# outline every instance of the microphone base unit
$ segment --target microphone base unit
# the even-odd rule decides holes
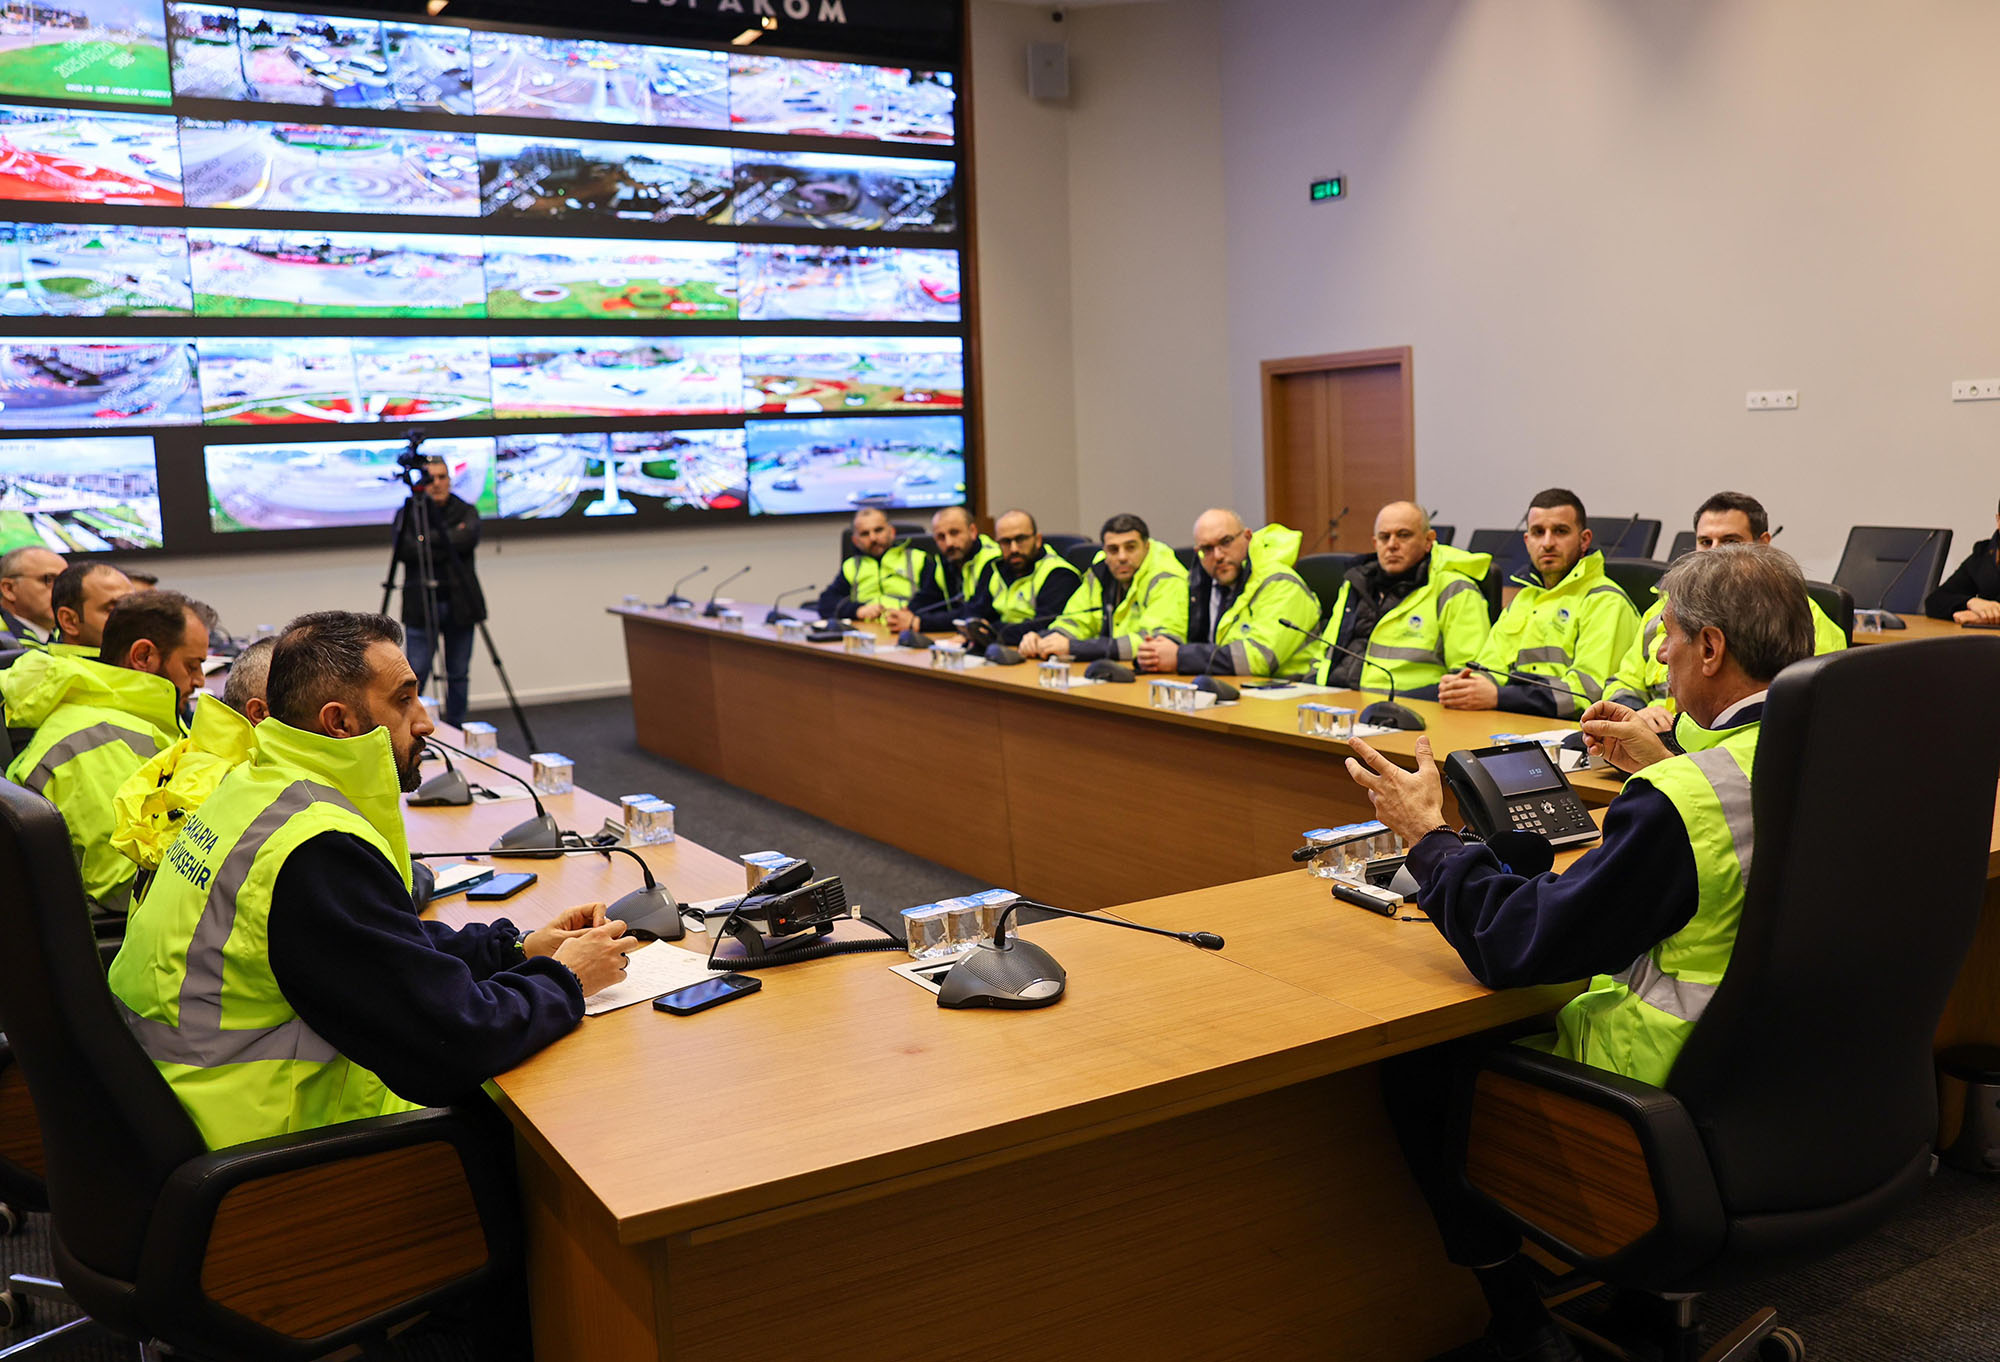
[[[606,918],[625,922],[627,934],[643,940],[680,941],[686,932],[679,904],[663,885],[657,884],[630,892],[606,907]]]
[[[1424,731],[1427,727],[1426,721],[1416,712],[1401,704],[1390,700],[1372,702],[1358,713],[1357,719],[1360,723],[1406,731]]]
[[[1876,631],[1887,631],[1904,630],[1908,628],[1907,622],[1897,613],[1886,609],[1875,608],[1873,609],[1857,609],[1854,613],[1856,631],[1860,632],[1869,629]]]
[[[545,813],[524,821],[503,833],[490,847],[493,853],[504,856],[535,857],[547,858],[559,854],[565,845],[564,837],[553,816]]]
[[[411,807],[463,807],[473,804],[473,796],[469,781],[462,771],[450,769],[424,782],[410,797],[408,802]]]
[[[1066,971],[1044,948],[1015,936],[1002,948],[983,942],[965,953],[943,977],[938,995],[938,1007],[950,1009],[992,1008],[1012,1010],[1026,1010],[1049,1006],[1060,1000],[1066,991]]]

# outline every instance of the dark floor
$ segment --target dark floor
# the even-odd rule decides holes
[[[1748,1289],[1712,1296],[1707,1317],[1726,1326],[1761,1306],[1775,1306],[1784,1322],[1806,1336],[1810,1357],[1835,1362],[1965,1362],[2000,1358],[2000,1271],[2000,1181],[1943,1169],[1915,1207],[1867,1240],[1818,1263]],[[887,911],[987,887],[971,879],[642,752],[635,745],[629,702],[619,699],[535,707],[529,714],[539,749],[563,751],[575,759],[579,784],[608,796],[648,791],[677,804],[677,829],[694,841],[728,854],[771,848],[806,857],[824,871],[842,875],[854,900]],[[93,1325],[33,1354],[37,1362],[107,1362],[135,1355]],[[18,1236],[0,1240],[0,1270],[49,1274],[46,1219],[36,1215]],[[405,1340],[398,1354],[406,1362],[482,1362],[462,1340],[431,1335]],[[511,716],[505,710],[471,715],[497,724],[503,746],[517,754],[526,750]],[[0,1331],[0,1351],[21,1340],[26,1331]],[[66,1315],[45,1310],[37,1317],[44,1322]]]

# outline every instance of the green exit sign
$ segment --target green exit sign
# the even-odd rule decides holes
[[[1311,182],[1310,195],[1313,202],[1344,199],[1346,191],[1345,176],[1335,176]]]

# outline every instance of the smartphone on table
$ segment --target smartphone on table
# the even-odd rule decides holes
[[[729,973],[685,986],[655,999],[653,1006],[657,1010],[683,1016],[692,1014],[759,990],[762,986],[762,978],[738,973]]]
[[[538,880],[538,874],[534,872],[497,873],[466,891],[467,901],[487,902],[502,901],[511,898]]]

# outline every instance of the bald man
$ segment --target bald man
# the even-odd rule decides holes
[[[1002,643],[1013,644],[1034,629],[1045,627],[1058,617],[1081,584],[1080,574],[1063,556],[1046,544],[1031,513],[1013,508],[996,519],[996,539],[1001,556],[979,577],[978,589],[965,613],[993,624]]]
[[[821,619],[868,622],[883,617],[887,612],[905,607],[916,595],[929,571],[930,555],[916,546],[898,542],[895,528],[881,510],[867,506],[854,514],[850,538],[856,552],[842,561],[840,567],[814,606]]]
[[[931,556],[931,568],[916,596],[906,606],[886,612],[886,625],[899,631],[912,628],[927,632],[949,632],[955,619],[965,616],[987,570],[1002,555],[998,543],[982,533],[970,512],[963,505],[939,509],[929,521],[936,552]]]
[[[1302,624],[1318,619],[1319,603],[1294,569],[1301,541],[1299,532],[1274,523],[1252,533],[1235,511],[1215,507],[1201,514],[1193,528],[1198,561],[1189,578],[1188,640],[1180,643],[1164,636],[1147,637],[1135,650],[1135,662],[1149,672],[1262,676],[1303,674],[1313,660],[1305,636],[1279,623],[1282,618]]]
[[[52,586],[68,565],[64,557],[41,545],[13,549],[0,558],[0,628],[13,643],[0,643],[1,647],[43,647],[58,638],[51,597]]]
[[[1350,651],[1345,653],[1313,643],[1320,660],[1312,675],[1318,683],[1345,689],[1392,689],[1397,694],[1433,698],[1443,674],[1476,658],[1491,623],[1480,584],[1491,567],[1491,555],[1466,553],[1438,543],[1425,511],[1413,503],[1399,500],[1380,509],[1374,523],[1375,555],[1356,563],[1345,575],[1321,634]]]

